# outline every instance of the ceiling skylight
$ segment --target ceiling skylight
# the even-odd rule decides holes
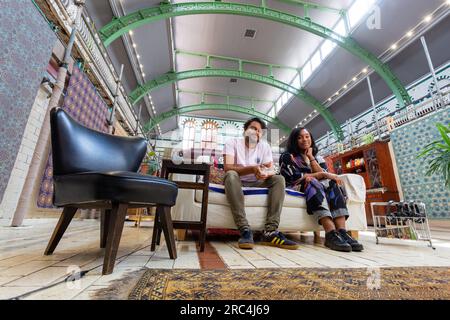
[[[312,71],[316,70],[318,68],[322,61],[320,50],[317,50],[316,52],[311,59],[311,65]]]
[[[309,60],[305,65],[302,70],[302,79],[304,83],[311,75],[312,73],[311,64]]]
[[[348,16],[350,27],[351,28],[355,27],[360,21],[361,19],[367,15],[370,11],[373,5],[375,4],[376,0],[356,0],[353,4],[348,11]]]
[[[333,42],[329,40],[325,40],[322,45],[321,47],[321,51],[323,59],[325,59],[333,50],[336,46],[337,45]]]
[[[343,37],[346,37],[357,27],[358,23],[370,13],[374,5],[380,0],[354,0],[350,7],[347,11],[347,15],[341,15],[341,18],[337,22],[332,29],[335,33]],[[306,81],[311,77],[315,70],[319,68],[322,63],[333,51],[336,48],[337,44],[331,40],[325,39],[313,53],[310,58],[301,69],[301,80],[299,76],[297,76],[291,81],[291,85],[298,89],[305,85]],[[288,96],[284,94],[281,94],[274,107],[274,109],[277,115],[283,107],[290,99],[293,95]]]

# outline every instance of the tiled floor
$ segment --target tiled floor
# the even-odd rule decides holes
[[[139,270],[143,267],[171,269],[176,268],[199,269],[218,268],[245,269],[262,268],[315,268],[319,267],[340,268],[402,267],[415,266],[450,266],[450,233],[446,223],[437,223],[433,235],[436,251],[429,248],[426,243],[396,240],[382,240],[377,246],[373,232],[362,232],[359,238],[366,248],[362,253],[340,253],[328,250],[320,244],[314,244],[312,234],[294,234],[290,236],[301,243],[300,249],[295,251],[283,250],[271,247],[257,246],[251,251],[244,251],[237,248],[235,239],[225,238],[211,240],[207,245],[204,253],[198,253],[196,243],[190,240],[177,243],[178,259],[170,260],[163,240],[161,245],[154,254],[148,250],[153,229],[145,222],[141,228],[135,228],[133,223],[127,223],[122,237],[115,269],[113,275],[101,276],[101,268],[103,261],[103,250],[99,249],[99,223],[95,220],[79,220],[73,221],[53,256],[43,256],[43,252],[56,222],[54,219],[34,219],[25,221],[23,228],[9,228],[6,221],[0,222],[0,299],[8,299],[61,281],[75,268],[86,270],[92,269],[85,277],[69,284],[62,283],[26,296],[27,299],[91,299],[96,292],[107,287],[112,281],[120,279]]]

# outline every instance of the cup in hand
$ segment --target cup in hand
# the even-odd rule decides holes
[[[263,176],[268,177],[274,174],[273,168],[269,168],[265,166],[261,165],[260,167],[260,171]]]

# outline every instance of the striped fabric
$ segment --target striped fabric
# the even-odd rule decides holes
[[[244,196],[259,195],[267,195],[270,189],[266,188],[247,187],[243,187],[243,190]],[[222,185],[210,184],[209,187],[209,191],[225,194],[225,187]],[[291,196],[298,197],[305,197],[304,193],[289,189],[285,189],[286,194]]]

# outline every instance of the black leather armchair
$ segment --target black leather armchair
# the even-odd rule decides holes
[[[55,249],[78,209],[90,209],[95,208],[102,209],[101,218],[100,247],[106,248],[103,269],[103,274],[110,274],[113,270],[126,215],[128,208],[148,207],[153,205],[157,205],[157,215],[163,230],[171,259],[176,259],[176,251],[170,209],[175,204],[178,191],[177,185],[170,181],[152,176],[142,175],[137,172],[147,149],[147,144],[144,138],[120,137],[106,134],[92,130],[81,125],[74,120],[63,110],[59,108],[51,109],[51,128],[54,186],[54,205],[65,208],[62,214],[45,251],[45,255],[51,255]]]

